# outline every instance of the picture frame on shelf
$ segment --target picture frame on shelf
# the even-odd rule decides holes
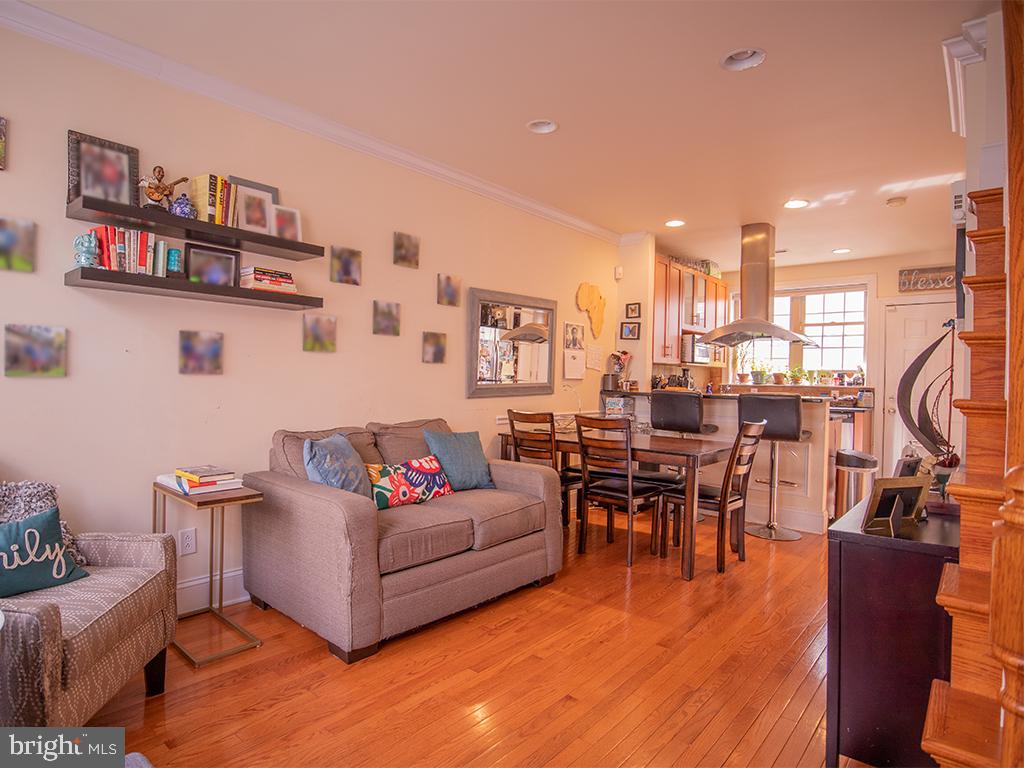
[[[240,280],[240,252],[191,243],[185,243],[185,273],[189,282],[238,287]]]
[[[640,339],[640,322],[621,322],[619,336],[620,340],[630,340],[635,341]]]
[[[625,315],[627,319],[639,319],[641,316],[641,302],[636,302],[634,303],[627,303],[625,306]]]
[[[266,193],[270,195],[272,203],[276,205],[280,203],[280,193],[278,188],[273,186],[254,181],[240,177],[229,175],[228,180],[230,184],[248,188]]]
[[[139,149],[72,130],[68,130],[68,203],[80,197],[90,197],[139,207]]]
[[[298,209],[277,205],[272,206],[271,234],[280,238],[298,242],[302,242],[301,213]]]
[[[238,228],[248,231],[270,234],[274,212],[274,202],[270,193],[262,190],[240,186],[237,189],[238,198],[237,205],[237,224]]]
[[[860,525],[861,532],[893,537],[897,536],[904,526],[915,525],[920,519],[932,481],[930,474],[906,477],[879,478],[874,481],[870,498],[864,510]]]

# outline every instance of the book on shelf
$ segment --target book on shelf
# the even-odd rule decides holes
[[[176,476],[199,483],[210,482],[214,482],[234,479],[235,475],[233,471],[214,465],[196,465],[176,468],[175,473]]]
[[[157,476],[156,481],[162,485],[186,495],[190,496],[238,489],[243,487],[241,478],[217,482],[195,483],[171,473]]]
[[[120,228],[108,225],[101,225],[88,230],[96,236],[98,248],[96,267],[113,271],[166,277],[166,264],[167,242],[163,240],[157,240],[153,233],[143,231]]]
[[[249,289],[262,290],[289,293],[297,293],[297,288],[291,273],[261,267],[247,266],[241,269],[239,287]]]
[[[199,220],[217,224],[219,182],[219,177],[214,174],[202,174],[191,179],[189,197],[191,204],[196,207]]]

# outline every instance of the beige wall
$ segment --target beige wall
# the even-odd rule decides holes
[[[949,226],[949,250],[860,259],[839,260],[803,265],[777,267],[775,275],[776,285],[783,288],[787,284],[818,280],[825,282],[848,277],[875,277],[877,289],[877,298],[882,298],[898,296],[898,273],[900,269],[929,266],[950,265],[955,264],[955,253],[954,230]],[[729,283],[730,291],[739,291],[739,272],[727,272],[722,277]]]
[[[486,448],[495,452],[496,416],[507,408],[576,410],[575,394],[561,389],[562,356],[557,355],[554,397],[469,400],[465,399],[466,311],[435,304],[435,273],[450,272],[470,285],[557,299],[559,321],[585,321],[573,302],[576,285],[585,280],[599,285],[609,302],[600,346],[607,354],[615,345],[617,247],[419,174],[78,55],[0,29],[0,49],[18,76],[6,78],[0,110],[9,120],[9,170],[0,173],[0,215],[33,218],[39,225],[38,270],[33,274],[0,273],[0,322],[63,325],[69,329],[70,376],[59,380],[0,379],[0,479],[45,479],[59,484],[62,510],[76,530],[148,530],[150,523],[150,484],[154,476],[185,463],[213,462],[242,472],[266,467],[271,434],[277,428],[314,428],[442,415],[458,430],[481,430]],[[72,239],[89,225],[64,218],[67,129],[74,129],[140,147],[143,170],[162,163],[171,177],[209,172],[230,173],[280,186],[283,204],[302,209],[305,240],[363,249],[364,286],[331,284],[326,259],[303,263],[244,257],[242,261],[292,270],[303,292],[325,296],[325,312],[339,317],[338,354],[301,352],[301,313],[63,287],[63,273],[72,266]],[[213,330],[225,333],[225,371],[223,376],[184,376],[177,373],[177,342],[180,329]],[[181,559],[182,579],[205,573],[207,517],[187,512],[170,515],[169,528],[199,527],[199,555]],[[371,302],[376,299],[402,302],[402,336],[371,336]],[[419,271],[391,265],[391,236],[398,229],[423,238]],[[450,356],[444,366],[420,363],[421,331],[447,332]],[[586,408],[596,407],[600,372],[588,371],[584,382],[574,382]],[[228,569],[239,565],[238,511],[230,511]]]

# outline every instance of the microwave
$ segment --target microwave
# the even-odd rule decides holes
[[[700,343],[696,341],[696,335],[689,334],[682,337],[682,362],[687,363],[711,363],[711,350],[710,345]]]

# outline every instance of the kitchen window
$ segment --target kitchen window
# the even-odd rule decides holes
[[[759,339],[746,343],[747,367],[755,363],[765,364],[775,371],[783,371],[793,367],[801,367],[808,371],[819,370],[855,372],[858,368],[865,370],[866,290],[862,287],[846,287],[826,290],[815,289],[779,293],[774,297],[773,322],[783,327],[804,334],[818,344],[817,349],[773,339]]]

